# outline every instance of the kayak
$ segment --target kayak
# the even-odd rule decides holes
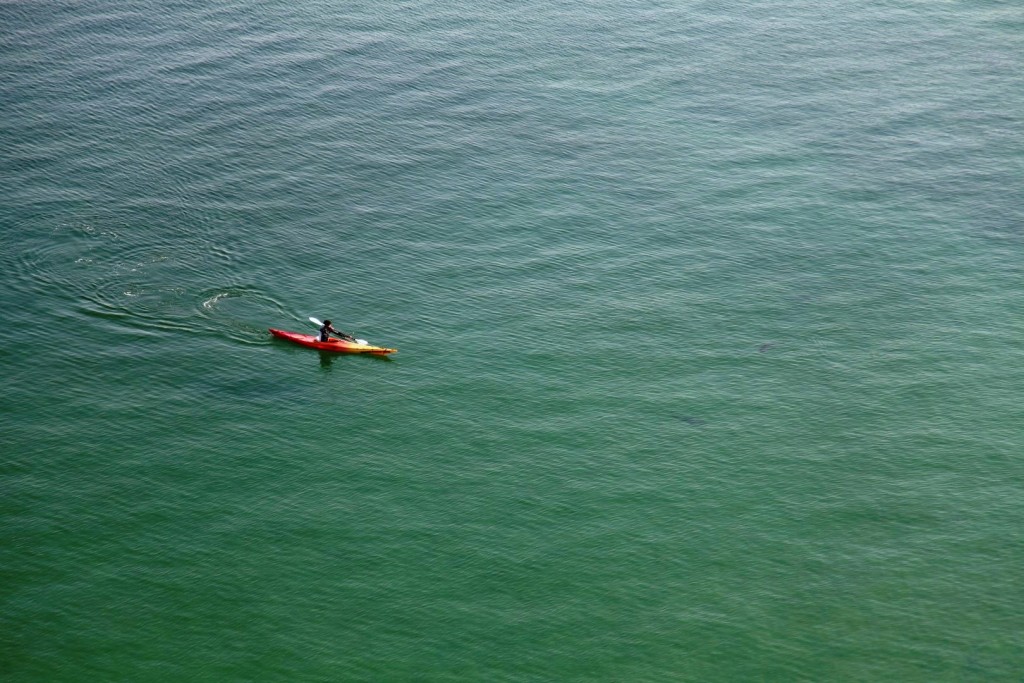
[[[398,349],[380,347],[368,344],[361,344],[332,338],[327,342],[320,342],[318,336],[269,328],[269,332],[275,337],[293,342],[306,347],[324,351],[344,353],[357,353],[383,355],[394,353]]]

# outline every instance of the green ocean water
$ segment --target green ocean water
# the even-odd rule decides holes
[[[1024,10],[1010,2],[748,2],[611,0],[185,3],[0,2],[0,373],[0,680],[14,681],[1020,681],[1024,675],[1024,408],[1024,258]],[[388,359],[325,355],[269,338],[268,326],[310,332],[309,315],[399,352]]]

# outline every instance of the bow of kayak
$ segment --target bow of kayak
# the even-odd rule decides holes
[[[381,347],[368,344],[361,344],[332,338],[327,342],[319,341],[318,336],[269,328],[269,332],[275,337],[296,343],[306,347],[329,352],[384,355],[396,352],[397,349]]]

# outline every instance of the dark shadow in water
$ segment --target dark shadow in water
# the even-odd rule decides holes
[[[364,358],[370,358],[377,361],[388,362],[392,362],[390,356],[374,354],[341,354],[332,352],[318,351],[320,358],[320,366],[323,371],[331,371],[332,365],[340,356],[346,356],[350,358],[357,355]]]

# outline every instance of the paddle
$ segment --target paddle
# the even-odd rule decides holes
[[[309,317],[309,320],[317,326],[322,328],[323,323],[315,317]],[[352,339],[355,343],[363,345],[368,345],[368,342],[365,340],[353,338]]]

